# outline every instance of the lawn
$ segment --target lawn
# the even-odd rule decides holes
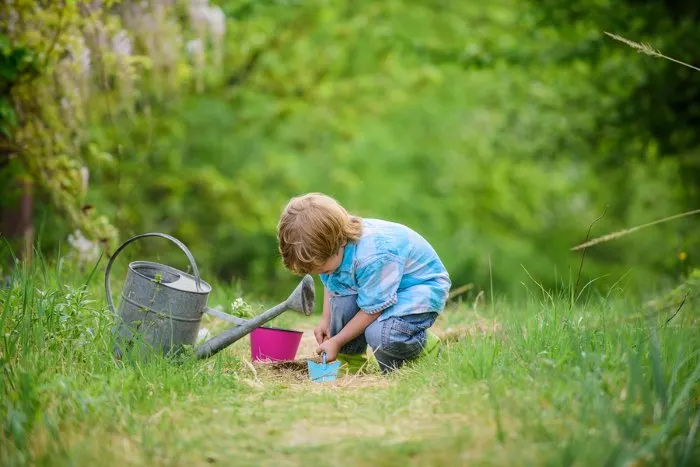
[[[250,364],[248,337],[208,360],[197,361],[185,356],[126,365],[113,359],[111,352],[111,316],[106,308],[99,274],[77,273],[37,265],[16,271],[10,283],[0,290],[2,382],[0,465],[13,465],[463,465],[698,465],[700,450],[697,439],[700,366],[697,304],[689,299],[680,307],[652,308],[629,298],[618,289],[608,294],[584,293],[576,301],[563,288],[556,297],[529,283],[529,298],[518,302],[464,299],[453,302],[435,325],[448,338],[438,359],[415,363],[387,377],[375,374],[346,377],[330,383],[311,383],[303,372]],[[276,323],[306,331],[297,357],[311,357],[314,347],[311,330],[318,317],[281,316]],[[210,298],[210,305],[221,304],[236,291],[225,288]],[[222,324],[206,318],[203,325],[215,332]]]

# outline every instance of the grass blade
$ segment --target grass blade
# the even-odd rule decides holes
[[[650,332],[649,347],[652,366],[652,373],[655,389],[657,394],[657,398],[662,405],[663,410],[667,407],[667,390],[664,379],[659,348],[657,331],[656,327],[652,325],[650,328]]]
[[[700,353],[700,349],[692,352],[685,358],[674,368],[671,378],[668,389],[669,404],[671,403],[671,399],[673,396],[673,392],[677,379],[680,369],[684,367],[690,360],[694,358]]]
[[[497,439],[501,444],[505,443],[505,434],[502,423],[499,403],[495,394],[493,386],[490,377],[487,381],[489,390],[489,397],[491,401],[493,408],[497,431]]]
[[[668,412],[668,419],[672,418],[681,408],[686,400],[689,396],[691,391],[700,377],[700,362],[695,367],[692,373],[688,378],[679,394],[675,399],[672,406]]]
[[[680,466],[686,466],[690,458],[693,446],[695,446],[694,441],[698,426],[700,422],[700,412],[697,412],[694,418],[687,438],[685,443],[685,447],[683,456]]]
[[[94,266],[88,276],[84,284],[84,287],[87,287],[90,283],[95,274],[104,254],[104,250],[101,250],[98,258]]]
[[[537,281],[534,278],[529,272],[525,266],[521,264],[521,266],[531,280],[539,287],[543,294],[543,296],[546,296],[549,300],[549,301],[553,303],[553,298],[551,294],[545,290],[545,288]]]

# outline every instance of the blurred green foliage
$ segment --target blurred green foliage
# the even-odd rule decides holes
[[[499,0],[490,2],[414,1],[215,1],[227,16],[222,68],[208,67],[203,88],[194,85],[191,73],[173,74],[179,84],[166,92],[156,69],[145,70],[134,111],[119,113],[116,122],[93,120],[81,150],[92,174],[86,202],[97,207],[118,227],[121,239],[147,231],[168,232],[190,246],[202,269],[224,281],[243,280],[250,291],[277,293],[298,281],[283,270],[277,255],[275,231],[278,216],[288,197],[311,190],[329,193],[358,215],[388,218],[414,227],[433,243],[451,272],[455,285],[469,283],[503,292],[522,290],[530,275],[547,287],[576,280],[580,257],[568,249],[584,240],[589,225],[605,210],[605,216],[594,226],[593,235],[653,220],[693,206],[698,200],[697,154],[700,143],[692,129],[699,107],[688,100],[700,90],[699,79],[679,66],[638,54],[602,34],[605,30],[648,42],[683,60],[700,62],[695,44],[698,9],[691,4],[676,21],[672,14],[678,8],[659,1],[642,8],[634,1],[580,0],[575,2]],[[581,282],[607,275],[599,284],[612,284],[630,269],[637,284],[646,285],[683,273],[698,252],[697,220],[686,218],[589,251]],[[148,241],[134,256],[161,252],[164,260],[184,266],[175,249]],[[47,242],[56,243],[67,233],[60,216],[48,214]],[[144,45],[134,42],[135,54],[148,55]],[[682,263],[676,256],[682,251],[689,255]]]

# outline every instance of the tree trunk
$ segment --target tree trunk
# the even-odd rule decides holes
[[[18,182],[20,194],[18,198],[14,203],[7,205],[0,203],[0,235],[10,240],[20,240],[21,244],[18,253],[20,260],[32,261],[32,257],[34,237],[34,232],[32,219],[33,203],[32,183],[28,180]]]

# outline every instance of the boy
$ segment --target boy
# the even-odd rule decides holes
[[[439,338],[428,331],[444,308],[451,283],[448,273],[435,251],[425,239],[406,226],[377,219],[363,219],[350,214],[334,199],[322,194],[313,193],[291,199],[282,213],[278,227],[279,250],[286,268],[298,274],[318,274],[324,286],[323,318],[313,332],[318,343],[317,354],[325,353],[328,363],[338,359],[353,373],[364,365],[367,345],[371,346],[381,370],[386,373],[420,356],[436,353],[439,349]]]

